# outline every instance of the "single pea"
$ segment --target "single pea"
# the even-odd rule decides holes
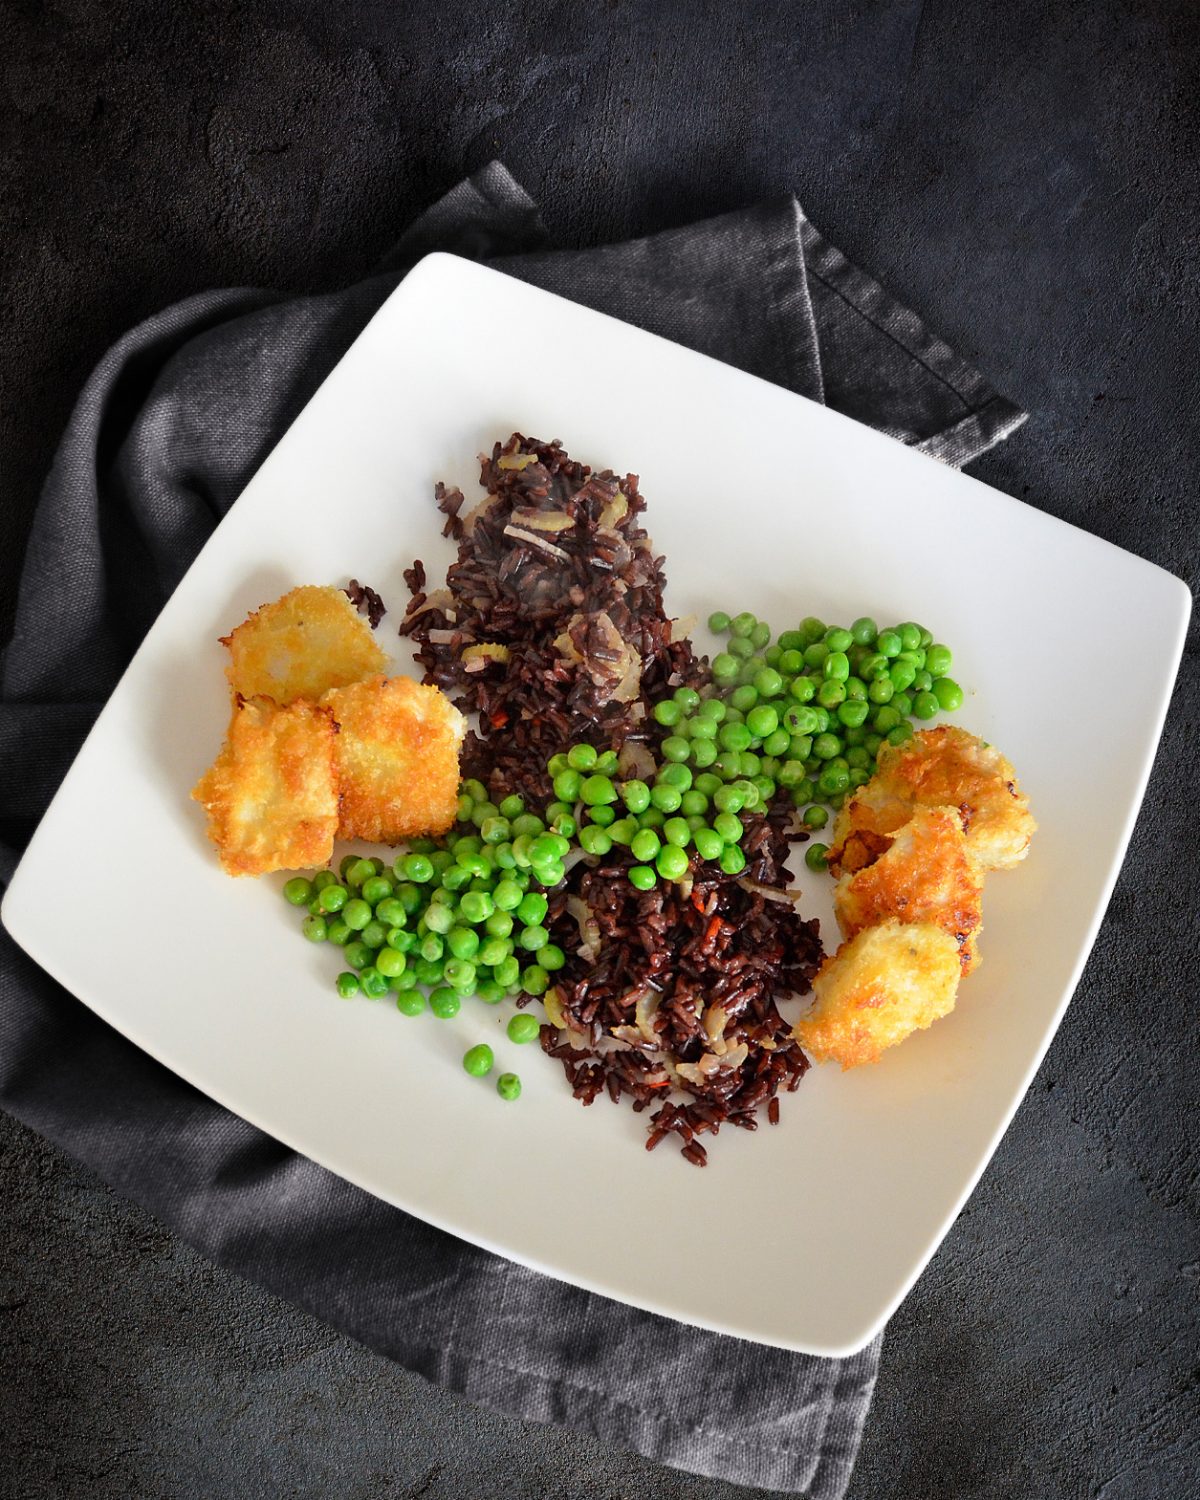
[[[683,722],[680,727],[682,732],[686,733],[693,743],[693,754],[697,741],[710,741],[715,740],[719,727],[715,720],[697,715]]]
[[[633,857],[640,863],[647,863],[655,858],[661,845],[661,841],[657,833],[652,829],[644,828],[634,835],[629,847]]]
[[[762,704],[751,710],[747,716],[746,727],[754,737],[761,740],[774,733],[779,723],[778,712],[769,704]]]
[[[429,1007],[434,1016],[443,1020],[453,1019],[461,1010],[461,997],[452,987],[440,985],[429,994]]]
[[[540,951],[538,955],[540,966],[547,971],[556,971],[562,968],[566,962],[566,955],[563,949],[554,943],[548,943]]]
[[[869,713],[869,707],[866,702],[859,700],[849,700],[838,706],[837,715],[840,722],[849,728],[859,728],[866,723]]]
[[[823,637],[827,627],[819,617],[809,616],[801,621],[799,629],[807,644],[818,641]]]
[[[718,741],[724,750],[739,751],[749,748],[753,735],[747,724],[726,722],[719,731]]]
[[[475,958],[481,967],[491,968],[500,963],[512,953],[512,945],[509,939],[504,937],[493,936],[487,938],[479,948]]]
[[[733,708],[744,714],[756,705],[759,699],[758,689],[751,683],[745,683],[738,686],[730,695],[729,702]]]
[[[342,911],[348,900],[348,891],[345,886],[338,884],[333,884],[325,887],[321,890],[315,899],[320,910],[328,915]]]
[[[426,1000],[423,992],[413,986],[397,991],[396,1004],[399,1013],[411,1017],[423,1014],[426,1008]]]
[[[519,1012],[509,1020],[506,1029],[506,1034],[511,1042],[518,1044],[524,1044],[537,1040],[540,1032],[540,1025],[536,1018],[527,1012]]]
[[[594,746],[586,743],[579,743],[571,747],[566,753],[568,765],[571,769],[584,773],[592,771],[598,758],[598,753]]]
[[[624,847],[628,847],[636,834],[639,830],[639,826],[634,818],[626,817],[615,821],[608,828],[609,837],[611,841]]]
[[[784,679],[778,670],[770,667],[765,667],[756,674],[753,685],[762,699],[770,699],[779,696],[784,690]]]
[[[563,770],[567,768],[569,763],[565,754],[561,752],[557,752],[550,757],[546,764],[547,771],[551,777],[556,775]]]
[[[818,688],[817,698],[819,705],[829,710],[836,709],[846,698],[845,688],[841,681],[831,678],[823,681]]]
[[[689,859],[686,852],[674,844],[664,844],[655,858],[655,867],[658,873],[663,879],[673,881],[682,879],[689,869]]]
[[[779,643],[784,650],[802,650],[807,641],[801,630],[784,630],[778,637]]]
[[[790,758],[784,761],[777,774],[778,784],[790,790],[793,789],[800,783],[804,776],[804,769],[803,760]]]
[[[782,725],[764,739],[762,747],[764,755],[781,758],[787,754],[791,736],[787,728]]]
[[[486,1004],[494,1005],[499,1003],[505,996],[505,989],[492,979],[478,981],[476,988],[476,996]]]
[[[948,677],[942,677],[935,681],[932,690],[937,699],[940,708],[944,711],[954,711],[961,707],[963,700],[963,690],[955,681]]]
[[[855,746],[847,751],[846,757],[848,768],[853,769],[867,769],[871,763],[871,754],[862,746]]]
[[[937,714],[941,706],[938,698],[932,691],[926,690],[917,693],[913,705],[913,713],[919,720],[929,720]]]
[[[901,722],[901,715],[896,707],[890,703],[879,708],[873,716],[871,721],[873,728],[881,734],[885,734]]]
[[[371,906],[364,900],[360,898],[354,898],[347,901],[342,908],[342,918],[352,930],[361,932],[373,918],[373,912]]]
[[[427,883],[433,878],[434,868],[429,858],[425,854],[415,853],[407,856],[403,863],[403,869],[405,880],[419,885]]]
[[[872,681],[868,688],[868,698],[871,703],[881,705],[889,703],[894,695],[896,688],[889,675],[885,675]]]
[[[802,650],[789,648],[783,650],[775,664],[776,669],[784,680],[785,686],[796,676],[804,670],[804,662]]]
[[[582,801],[590,807],[611,804],[617,800],[618,794],[609,775],[596,773],[588,776],[582,782],[580,794]]]
[[[720,684],[728,684],[736,681],[740,671],[740,666],[736,657],[728,652],[722,652],[715,656],[712,662],[711,668],[714,681]]]
[[[805,854],[805,862],[808,868],[817,872],[826,870],[828,866],[827,858],[828,852],[828,846],[820,842],[813,842],[808,845]]]
[[[871,646],[874,642],[878,633],[876,622],[870,617],[863,616],[855,620],[850,628],[850,632],[855,642],[864,646]]]
[[[375,966],[381,974],[389,979],[397,977],[407,969],[407,958],[405,954],[390,947],[383,947],[375,956]]]
[[[546,945],[549,940],[549,932],[540,922],[525,926],[519,935],[517,941],[519,946],[528,952],[535,952]]]
[[[534,996],[542,996],[550,986],[550,976],[543,964],[538,963],[526,967],[521,974],[521,988],[528,994]]]
[[[735,637],[748,638],[751,634],[755,626],[759,623],[755,615],[744,610],[731,620],[730,628],[731,632]]]
[[[397,926],[402,927],[406,925],[408,915],[403,903],[394,896],[388,896],[376,906],[375,913],[378,918],[390,927]]]
[[[355,970],[360,970],[373,961],[373,950],[356,938],[349,941],[344,945],[343,950],[346,963]]]
[[[429,932],[422,937],[419,947],[420,955],[427,961],[438,961],[444,958],[445,946],[443,936],[436,932]]]
[[[500,1075],[497,1080],[497,1091],[501,1098],[507,1101],[516,1100],[521,1094],[521,1082],[517,1074],[507,1072]]]
[[[719,777],[710,771],[705,771],[694,778],[693,789],[711,799],[715,793],[723,783]]]
[[[840,627],[831,627],[825,632],[824,641],[832,654],[845,654],[856,640],[852,632]]]
[[[480,935],[471,927],[454,926],[446,935],[446,947],[455,959],[473,960],[480,949]]]
[[[712,799],[714,805],[719,811],[734,814],[741,811],[745,802],[743,791],[732,784],[728,784],[719,788]]]
[[[807,706],[793,705],[784,713],[783,726],[792,735],[810,736],[816,732],[818,723],[816,709]]]
[[[476,965],[468,959],[460,958],[450,958],[445,962],[443,972],[446,983],[460,994],[467,994],[472,991],[477,977]]]
[[[685,817],[676,816],[668,819],[664,825],[663,830],[665,841],[682,848],[686,847],[691,841],[692,831]],[[640,856],[645,860],[650,856]]]
[[[440,961],[428,960],[422,957],[416,960],[413,966],[412,971],[417,982],[423,985],[432,987],[441,984],[442,978],[442,965]]]
[[[317,893],[313,882],[303,877],[294,877],[286,882],[283,888],[284,897],[291,904],[297,906],[307,905]]]
[[[821,773],[818,782],[819,789],[824,796],[830,796],[846,791],[849,785],[849,773],[847,769],[829,765]]]
[[[827,679],[832,679],[843,682],[849,677],[850,673],[849,659],[844,651],[832,651],[825,659],[822,665],[823,676]]]
[[[598,755],[595,769],[598,774],[610,776],[614,774],[618,768],[619,757],[616,751],[609,749],[601,752]]]
[[[493,967],[493,979],[507,989],[519,979],[520,973],[520,964],[515,955],[510,955]]]
[[[822,642],[815,642],[805,648],[804,657],[807,668],[823,672],[824,663],[830,654],[828,646]]]
[[[726,843],[735,843],[742,837],[744,830],[741,820],[732,811],[722,811],[713,819],[713,827]]]
[[[387,993],[389,987],[387,978],[373,965],[363,967],[359,974],[359,979],[362,992],[369,999],[380,999]]]
[[[766,622],[758,621],[752,629],[750,639],[756,650],[760,650],[767,646],[771,639],[771,628]]]
[[[866,735],[863,743],[863,747],[872,759],[876,756],[883,742],[882,736],[877,733],[870,733]]]
[[[766,648],[763,654],[767,666],[778,669],[778,665],[782,654],[782,648],[776,643]]]
[[[354,936],[353,932],[340,916],[327,918],[327,940],[337,946],[345,946]]]
[[[511,833],[514,839],[521,836],[536,837],[545,831],[545,824],[542,818],[535,814],[525,812],[510,820]]]
[[[327,941],[328,935],[327,921],[323,915],[308,915],[302,923],[302,931],[305,938],[312,942],[317,943]]]
[[[879,633],[876,642],[876,649],[878,653],[888,658],[895,658],[904,648],[901,636],[896,630],[885,630]]]
[[[459,910],[464,920],[472,924],[478,924],[487,920],[496,909],[495,895],[482,892],[471,891],[464,894],[460,902]]]
[[[521,887],[516,881],[505,877],[498,882],[492,894],[494,903],[498,910],[508,912],[516,909],[522,899],[523,893]]]
[[[655,704],[653,711],[653,716],[658,723],[665,727],[672,727],[678,724],[683,714],[682,706],[673,699],[664,699]]]
[[[824,761],[831,759],[839,753],[840,747],[838,740],[834,735],[826,732],[818,735],[814,740],[813,747],[814,756],[819,760]]]
[[[863,655],[858,662],[857,674],[868,683],[887,673],[890,659],[878,652],[874,651]]]
[[[394,886],[393,882],[385,876],[379,875],[374,875],[361,886],[361,898],[373,908],[377,907],[379,903],[391,897]]]
[[[747,862],[745,854],[740,847],[734,844],[724,846],[719,857],[719,864],[724,873],[731,875],[740,874],[745,868]]]
[[[356,997],[360,992],[361,987],[359,978],[357,974],[347,971],[339,974],[336,979],[335,984],[337,992],[341,998],[348,999]]]
[[[388,929],[385,924],[374,918],[359,934],[360,940],[370,948],[375,949],[380,948],[385,945]]]
[[[911,723],[902,722],[888,732],[886,737],[889,743],[894,746],[901,746],[913,737],[914,732]]]
[[[525,809],[523,800],[518,794],[511,794],[502,799],[498,806],[500,816],[510,821],[523,813]]]
[[[663,785],[673,787],[682,794],[691,788],[693,781],[693,774],[689,766],[679,763],[672,763],[663,767],[658,774],[656,785]]]
[[[817,685],[813,678],[807,675],[796,676],[789,684],[788,689],[789,696],[798,703],[802,704],[810,702],[815,695]]]
[[[374,877],[375,873],[373,861],[367,858],[357,858],[347,871],[345,877],[345,884],[352,889],[360,889],[364,882]]]
[[[638,779],[631,779],[621,783],[619,789],[620,799],[627,810],[637,815],[650,805],[650,788],[645,781]]]
[[[906,622],[896,627],[901,639],[903,650],[913,651],[920,648],[921,636],[921,627],[913,622]]]
[[[482,782],[474,778],[468,778],[461,783],[460,789],[461,793],[470,797],[473,802],[488,800],[488,791]]]
[[[630,867],[627,873],[629,881],[636,888],[643,891],[652,889],[657,884],[657,877],[654,869],[647,865],[637,864]]]
[[[562,882],[566,873],[564,864],[560,859],[534,867],[534,877],[541,886],[547,889],[553,888]]]
[[[742,664],[754,655],[754,647],[749,639],[735,638],[730,640],[727,653],[739,661],[738,675],[740,679],[742,671]]]
[[[684,817],[707,813],[709,806],[709,797],[704,793],[694,788],[684,792],[681,799],[680,812]]]
[[[665,814],[671,814],[677,812],[681,805],[683,792],[679,788],[669,783],[664,782],[656,785],[651,792],[651,801],[653,805]]]
[[[950,670],[952,663],[952,654],[949,648],[941,644],[932,644],[927,648],[925,665],[935,678],[945,676]]]
[[[720,852],[725,846],[725,842],[714,828],[707,826],[702,826],[693,831],[693,840],[698,853],[703,860],[710,861],[719,858]]]
[[[422,919],[429,932],[441,936],[445,935],[455,923],[455,911],[444,902],[431,902]]]
[[[724,700],[718,697],[704,698],[697,709],[698,716],[719,724],[725,717],[727,710],[727,706]]]
[[[616,820],[617,814],[614,807],[605,805],[591,808],[588,814],[592,824],[606,829]]]
[[[913,711],[913,698],[908,692],[898,692],[893,696],[892,705],[899,713],[902,719],[910,717]]]
[[[492,937],[507,938],[511,933],[515,924],[511,910],[497,910],[485,919],[485,931]]]
[[[710,614],[707,622],[709,630],[714,634],[722,634],[730,629],[731,618],[727,612],[717,610]]]
[[[600,858],[612,849],[612,840],[604,829],[594,825],[587,825],[579,832],[579,843],[586,853]]]

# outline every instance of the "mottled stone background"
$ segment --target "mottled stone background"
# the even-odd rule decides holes
[[[1194,4],[1078,3],[593,3],[156,3],[0,0],[0,640],[8,631],[20,552],[40,481],[81,380],[108,343],[132,322],[185,294],[219,283],[322,289],[362,275],[412,214],[470,169],[499,156],[542,201],[550,228],[565,244],[623,237],[794,189],[821,230],[920,311],[1032,417],[1024,429],[973,471],[991,484],[1195,579],[1197,542],[1197,174],[1200,11]],[[1102,935],[1060,1034],[981,1187],[893,1324],[852,1493],[856,1500],[1189,1499],[1197,1494],[1197,1026],[1195,799],[1197,680],[1194,636],[1146,806]],[[0,1117],[0,1493],[17,1497],[285,1496],[728,1500],[753,1493],[673,1474],[580,1437],[496,1417],[422,1383],[201,1259],[22,1127]],[[1083,640],[1051,643],[1031,671],[1086,672],[1119,721],[1122,689]]]

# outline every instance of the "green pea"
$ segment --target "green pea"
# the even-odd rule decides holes
[[[942,644],[932,644],[927,648],[925,666],[935,678],[944,677],[949,671],[952,664],[952,654],[949,648]]]
[[[359,936],[362,942],[372,949],[380,948],[385,945],[388,929],[383,922],[374,919],[363,928]]]
[[[353,969],[361,969],[372,962],[373,952],[362,940],[354,939],[344,944],[343,951],[346,961]]]
[[[831,678],[823,681],[818,688],[817,697],[819,705],[828,710],[836,709],[846,699],[846,691],[843,683],[839,680]]]
[[[611,842],[627,848],[639,830],[639,825],[634,818],[628,816],[615,821],[608,827],[608,834]]]
[[[681,736],[668,736],[662,743],[661,749],[664,757],[669,761],[679,763],[685,763],[691,756],[691,746],[688,740]]]
[[[665,699],[656,703],[653,709],[653,716],[658,723],[665,727],[671,727],[678,724],[683,712],[681,705],[671,699]]]
[[[849,784],[849,773],[847,769],[828,764],[819,777],[818,784],[820,790],[826,797],[847,791]]]
[[[361,932],[373,918],[373,912],[371,906],[364,900],[360,898],[354,898],[345,902],[341,909],[342,918],[352,930]]]
[[[330,884],[321,889],[315,898],[319,910],[327,914],[337,913],[345,907],[348,897],[348,892],[345,886],[338,884]]]
[[[562,948],[550,942],[541,949],[538,956],[541,967],[548,971],[556,971],[562,968],[566,962],[566,956]]]
[[[784,690],[784,679],[779,671],[770,667],[765,667],[756,674],[753,685],[762,699],[770,699],[779,696]]]
[[[913,698],[906,692],[898,692],[893,696],[892,705],[899,713],[902,719],[908,718],[912,714],[913,706]]]
[[[709,807],[709,799],[707,795],[695,788],[682,793],[681,803],[679,811],[685,817],[697,814],[705,814]]]
[[[837,738],[831,733],[825,732],[816,736],[813,743],[813,753],[818,760],[825,761],[831,759],[840,752],[840,744]]]
[[[758,690],[750,683],[745,683],[734,689],[730,696],[729,703],[736,710],[744,714],[756,705],[759,699]]]
[[[913,713],[918,719],[925,720],[930,719],[936,715],[941,706],[938,698],[932,691],[926,690],[917,693],[913,705]]]
[[[618,794],[611,779],[606,774],[591,774],[582,781],[580,795],[583,802],[590,807],[612,804],[617,800]]]
[[[407,958],[405,954],[390,947],[382,947],[375,956],[375,966],[381,974],[390,979],[398,976],[404,972],[407,967]]]
[[[520,974],[520,964],[515,955],[510,955],[493,967],[493,974],[494,980],[506,989],[518,981]]]
[[[506,1029],[506,1034],[511,1042],[518,1044],[524,1044],[532,1042],[538,1039],[540,1031],[540,1024],[534,1016],[526,1012],[519,1012],[509,1020]]]
[[[808,828],[818,829],[824,827],[828,820],[828,814],[826,809],[820,805],[814,804],[804,811],[802,820]]]
[[[757,617],[751,613],[743,611],[731,620],[730,629],[733,636],[741,638],[748,638],[758,623]]]
[[[712,662],[711,668],[714,681],[720,684],[729,684],[737,680],[740,670],[740,666],[736,657],[728,652],[722,652],[715,656]]]
[[[793,705],[785,711],[783,723],[790,735],[810,736],[817,731],[818,721],[816,709],[806,706]]]
[[[911,724],[902,722],[888,732],[886,737],[889,743],[894,746],[901,746],[913,737],[913,730]]]
[[[863,646],[871,646],[874,642],[878,633],[876,622],[870,617],[863,616],[855,620],[850,628],[850,632],[855,642]]]
[[[297,906],[306,906],[318,893],[312,881],[302,877],[294,877],[286,882],[283,888],[284,897],[291,904]]]
[[[433,878],[434,868],[429,858],[425,854],[415,853],[407,856],[403,862],[403,871],[405,880],[419,885],[427,883]]]
[[[689,858],[685,851],[674,844],[664,844],[655,858],[655,868],[662,879],[674,881],[684,878],[689,867]]]
[[[777,711],[770,704],[762,704],[748,712],[745,726],[755,738],[764,739],[775,732],[779,723]]]
[[[713,805],[721,812],[726,812],[734,814],[742,810],[745,804],[745,799],[743,791],[730,783],[719,788],[713,797]]]
[[[840,722],[849,728],[859,728],[866,723],[869,713],[869,705],[861,700],[847,700],[838,707],[837,716]]]
[[[546,945],[549,941],[549,931],[538,922],[524,927],[517,940],[519,946],[528,952],[535,952]]]
[[[691,787],[693,783],[693,774],[689,766],[677,763],[672,763],[662,768],[658,775],[656,784],[673,787],[682,794],[686,793]]]
[[[429,996],[429,1007],[434,1016],[443,1020],[453,1019],[459,1012],[461,1008],[461,997],[454,989],[448,986],[439,986],[434,988]]]
[[[306,917],[302,924],[302,931],[305,938],[314,943],[327,941],[328,931],[325,916],[314,914]]]
[[[476,996],[486,1004],[494,1005],[499,1003],[505,996],[505,989],[492,979],[478,981],[476,988]]]
[[[459,926],[455,926],[446,934],[446,946],[455,959],[472,960],[480,949],[480,935],[472,928]]]
[[[683,848],[691,842],[691,829],[685,818],[676,816],[667,820],[664,825],[663,830],[665,841]],[[651,856],[639,856],[644,860]],[[635,856],[638,851],[634,850]]]
[[[876,647],[878,653],[888,658],[894,658],[904,649],[901,635],[894,630],[884,630],[877,636]]]
[[[661,845],[661,841],[658,835],[652,828],[642,828],[632,839],[629,847],[633,857],[640,863],[647,863],[655,858]]]
[[[825,678],[845,682],[850,674],[850,665],[848,657],[844,651],[831,651],[822,665],[823,674]]]
[[[942,676],[935,681],[932,690],[938,702],[940,708],[944,711],[954,711],[961,707],[963,700],[963,691],[957,683],[948,677]]]
[[[828,852],[828,846],[820,842],[813,842],[808,845],[805,854],[805,862],[809,869],[817,872],[827,870],[828,864],[827,858]]]
[[[726,843],[735,843],[741,839],[744,829],[741,820],[731,811],[721,811],[713,820],[714,829]]]
[[[630,883],[640,890],[650,890],[657,884],[657,877],[654,869],[648,865],[637,864],[630,867],[627,873]]]
[[[668,815],[677,812],[681,806],[683,793],[681,789],[667,782],[663,782],[656,785],[651,792],[651,802],[653,806]]]
[[[770,626],[764,622],[757,622],[751,632],[750,639],[755,648],[760,650],[768,644],[771,638]]]
[[[913,622],[905,622],[896,628],[901,638],[903,650],[914,651],[920,648],[921,638],[921,627]]]
[[[428,960],[422,957],[414,963],[412,971],[417,982],[427,986],[438,986],[442,980],[442,965],[440,961]]]
[[[787,753],[790,740],[790,734],[786,727],[781,726],[764,738],[762,748],[764,755],[776,758],[783,757]]]
[[[810,702],[815,695],[817,685],[811,676],[803,675],[795,678],[789,683],[788,690],[789,695],[798,703],[802,704]]]
[[[824,640],[831,653],[845,654],[856,641],[852,631],[839,627],[831,627],[825,632]]]
[[[694,755],[696,742],[701,741],[712,741],[716,738],[719,727],[715,720],[697,715],[681,724],[681,729],[688,734],[692,741]]]
[[[723,839],[712,827],[702,826],[693,831],[693,840],[697,851],[702,860],[709,861],[717,859],[725,845]]]
[[[362,992],[367,998],[374,999],[382,998],[388,991],[388,981],[375,966],[371,965],[363,968],[359,974],[359,980]]]
[[[358,975],[351,972],[342,972],[336,977],[335,985],[337,992],[341,998],[348,999],[356,997],[360,992],[361,987]]]
[[[589,809],[589,815],[592,824],[602,828],[607,828],[616,820],[617,814],[615,808],[611,806],[597,806]]]
[[[327,935],[327,940],[331,943],[338,946],[344,946],[353,936],[352,931],[344,921],[339,916],[327,919],[326,925]]]
[[[740,847],[734,844],[724,846],[719,856],[719,864],[724,873],[731,875],[740,874],[745,868],[747,862],[745,854]]]
[[[521,1092],[521,1082],[517,1074],[507,1072],[500,1075],[497,1080],[497,1091],[501,1098],[507,1101],[517,1100]]]

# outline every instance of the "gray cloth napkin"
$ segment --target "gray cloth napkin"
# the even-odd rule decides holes
[[[137,326],[104,357],[79,398],[39,505],[25,567],[15,629],[0,674],[0,882],[4,881],[105,698],[170,593],[250,476],[407,268],[431,249],[452,250],[686,344],[849,413],[952,464],[966,463],[1014,430],[1024,415],[817,233],[791,198],[626,244],[569,252],[548,250],[536,204],[495,162],[462,183],[411,226],[376,277],[332,295],[294,299],[244,288],[199,294]],[[284,1296],[404,1366],[475,1400],[526,1418],[575,1426],[684,1470],[825,1500],[844,1494],[877,1374],[880,1340],[844,1361],[802,1357],[711,1334],[585,1293],[491,1256],[379,1202],[228,1113],[138,1050],[52,981],[0,930],[0,1104],[147,1208],[205,1255]]]

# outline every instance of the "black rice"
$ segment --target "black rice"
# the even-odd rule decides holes
[[[496,803],[516,791],[540,809],[552,796],[547,759],[580,741],[629,754],[638,743],[653,751],[664,734],[648,710],[679,684],[707,687],[709,670],[664,611],[664,569],[639,521],[645,505],[636,476],[597,472],[569,458],[557,440],[545,444],[516,434],[480,459],[486,498],[468,509],[462,491],[437,485],[436,500],[459,550],[443,589],[429,591],[420,560],[404,573],[412,597],[399,631],[415,640],[424,675],[479,721],[464,745],[463,774],[484,781]],[[541,1028],[542,1048],[561,1062],[574,1094],[586,1106],[602,1093],[649,1113],[647,1150],[674,1134],[690,1164],[707,1164],[701,1135],[716,1135],[723,1123],[754,1131],[760,1109],[777,1124],[780,1092],[796,1089],[809,1064],[775,1003],[779,996],[806,993],[822,957],[818,924],[801,918],[786,891],[791,809],[744,816],[746,869],[736,878],[694,857],[686,880],[640,891],[628,880],[629,853],[616,846],[602,859],[582,857],[551,897],[547,925],[568,959],[545,998],[550,1023]]]
[[[359,613],[366,615],[372,629],[376,628],[387,611],[380,595],[368,586],[362,584],[356,579],[351,579],[344,591]]]

